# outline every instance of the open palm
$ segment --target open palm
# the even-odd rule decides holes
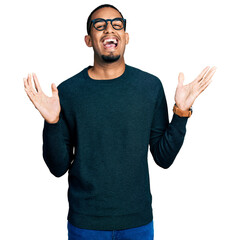
[[[203,70],[197,77],[195,80],[190,83],[186,85],[183,85],[184,79],[184,74],[180,71],[178,78],[178,83],[177,88],[175,94],[175,101],[177,106],[181,109],[185,111],[190,109],[196,99],[199,95],[201,93],[206,89],[211,82],[212,81],[212,77],[216,71],[216,67],[212,67],[209,71],[210,66],[206,66]]]
[[[40,113],[43,117],[48,123],[54,123],[58,122],[59,118],[60,110],[61,112],[60,102],[58,94],[58,90],[54,83],[51,85],[52,91],[52,97],[47,97],[49,96],[45,95],[40,86],[39,82],[35,73],[33,73],[33,78],[35,86],[35,87],[37,91],[34,90],[31,79],[31,75],[29,73],[27,78],[28,79],[24,78],[24,84],[25,90],[29,98],[37,109],[38,109]]]

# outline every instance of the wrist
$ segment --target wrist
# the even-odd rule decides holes
[[[175,102],[176,107],[177,107],[183,111],[189,111],[190,109],[190,108],[186,106]]]
[[[183,109],[177,106],[177,104],[175,103],[173,108],[173,112],[177,115],[181,117],[190,117],[192,114],[192,107],[187,109],[183,107]]]
[[[45,119],[47,123],[48,122],[50,124],[55,124],[59,122],[60,116],[59,116],[53,120],[49,120],[51,121]]]

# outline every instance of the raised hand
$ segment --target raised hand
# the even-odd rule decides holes
[[[52,97],[49,97],[45,95],[40,86],[39,82],[35,73],[33,73],[33,78],[36,90],[36,92],[33,87],[31,78],[31,74],[28,74],[28,75],[27,79],[23,77],[25,91],[37,110],[38,110],[45,120],[49,123],[57,123],[59,119],[59,115],[61,110],[59,97],[58,94],[58,90],[54,83],[51,84],[52,92]]]
[[[201,93],[208,87],[212,80],[213,75],[216,71],[216,67],[212,67],[209,71],[210,66],[206,66],[203,70],[197,77],[195,80],[190,83],[186,85],[183,85],[184,79],[184,74],[180,71],[178,78],[178,83],[177,88],[175,94],[175,102],[178,107],[182,110],[189,110],[189,109],[193,104],[196,99],[199,95]]]

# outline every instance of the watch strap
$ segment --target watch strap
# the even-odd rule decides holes
[[[190,108],[190,109],[185,111],[180,109],[181,108],[178,108],[176,104],[175,104],[173,108],[173,112],[177,115],[181,117],[191,117],[192,113],[192,108]]]

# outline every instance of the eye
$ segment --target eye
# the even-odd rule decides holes
[[[104,29],[106,24],[105,21],[100,19],[100,20],[95,21],[94,23],[94,27],[99,30],[100,30]]]
[[[98,24],[94,26],[98,29],[102,29],[104,26],[104,24]]]
[[[123,28],[123,21],[122,21],[119,19],[115,19],[112,23],[112,26],[113,24],[114,28],[119,29]]]

